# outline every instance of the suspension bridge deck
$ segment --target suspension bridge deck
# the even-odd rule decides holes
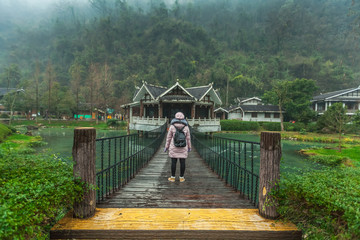
[[[51,239],[71,238],[122,239],[157,239],[161,238],[172,239],[293,239],[301,239],[301,232],[293,225],[264,219],[258,214],[258,210],[247,200],[241,197],[239,193],[229,187],[210,170],[196,152],[191,152],[186,162],[185,183],[178,182],[179,162],[177,168],[177,181],[173,183],[167,180],[170,174],[170,160],[164,152],[160,149],[146,167],[141,170],[134,178],[117,193],[100,204],[97,204],[97,210],[95,216],[84,220],[71,218],[71,213],[57,223],[51,231]]]
[[[210,170],[196,152],[190,152],[186,163],[185,182],[180,183],[178,179],[179,171],[179,162],[177,165],[176,182],[172,183],[167,180],[171,173],[170,169],[171,165],[171,161],[161,148],[149,163],[147,167],[143,168],[136,176],[117,193],[97,206],[101,208],[190,208],[255,208],[251,203],[243,198],[230,187],[227,187],[224,182],[218,179],[217,175]]]

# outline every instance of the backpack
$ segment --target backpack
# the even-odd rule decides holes
[[[185,126],[180,129],[178,129],[178,128],[174,126],[176,129],[176,131],[174,137],[174,143],[175,147],[186,147],[186,137],[184,131],[183,133],[183,128],[184,130]]]

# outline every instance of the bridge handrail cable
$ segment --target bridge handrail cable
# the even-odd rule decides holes
[[[259,165],[260,165],[260,143],[258,142],[246,141],[235,139],[207,135],[191,129],[193,145],[210,168],[222,179],[250,201],[254,206],[258,206]]]
[[[129,182],[142,167],[148,162],[158,149],[166,132],[166,124],[164,124],[158,128],[151,131],[127,135],[121,136],[111,137],[96,139],[97,148],[100,147],[97,151],[96,162],[96,184],[97,188],[96,201],[101,202],[107,197],[119,190],[124,185]]]

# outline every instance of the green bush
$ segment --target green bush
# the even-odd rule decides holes
[[[72,166],[70,166],[54,156],[44,155],[23,155],[11,153],[5,154],[0,159],[0,239],[46,239],[48,231],[58,215],[64,212],[64,209],[72,206],[74,201],[81,196],[82,188],[80,184],[76,184],[73,178]]]
[[[301,129],[305,129],[306,127],[304,123],[300,122],[291,123],[289,122],[284,122],[284,130],[287,131],[301,131]]]
[[[11,135],[12,131],[5,125],[4,124],[0,124],[0,142],[2,142],[7,136]]]
[[[332,166],[338,166],[343,163],[347,161],[345,160],[348,160],[348,158],[340,156],[332,155],[310,155],[309,158],[312,161],[323,164],[323,165]]]
[[[3,112],[0,116],[0,118],[10,118],[10,116],[8,114],[4,113]]]
[[[265,131],[281,131],[281,126],[280,122],[261,122],[260,124]]]
[[[258,131],[260,128],[260,126],[258,122],[251,122],[236,120],[221,120],[220,122],[222,131]]]
[[[288,175],[282,178],[280,187],[275,194],[279,203],[278,211],[282,217],[295,223],[301,228],[308,239],[360,239],[360,168],[338,168],[321,170],[305,173],[302,175]]]
[[[109,119],[106,124],[107,124],[108,127],[112,127],[117,128],[121,127],[122,128],[126,126],[128,124],[124,121],[120,121],[116,119]]]
[[[111,127],[109,126],[114,127],[118,127],[120,125],[118,120],[114,119],[111,119],[107,120],[107,124],[106,122],[107,126],[108,126]]]
[[[318,131],[318,127],[316,122],[310,122],[312,123],[308,123],[306,126],[307,133],[308,132],[316,132]]]
[[[7,128],[10,129],[12,133],[16,133],[17,131],[17,129],[9,125],[6,125]]]

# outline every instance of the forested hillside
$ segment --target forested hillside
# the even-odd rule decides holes
[[[142,81],[170,87],[177,79],[186,86],[204,85],[213,82],[215,87],[220,89],[224,104],[231,104],[235,97],[262,96],[265,91],[271,89],[275,80],[314,79],[319,92],[329,91],[359,86],[359,3],[354,0],[202,0],[167,1],[155,0],[144,1],[116,0],[58,1],[46,9],[40,8],[37,13],[30,9],[11,12],[18,7],[19,1],[0,1],[0,87],[21,87],[25,89],[24,99],[17,102],[19,110],[28,110],[37,108],[41,111],[49,110],[53,115],[77,113],[77,109],[89,110],[94,107],[119,109],[119,105],[130,101],[136,85],[140,86]]]

